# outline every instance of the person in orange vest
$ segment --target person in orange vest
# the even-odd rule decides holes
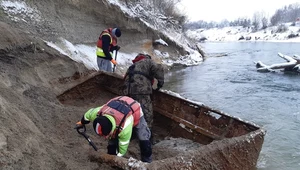
[[[152,148],[150,140],[151,133],[146,121],[144,115],[143,111],[139,102],[127,96],[119,96],[112,99],[102,106],[94,108],[92,108],[86,112],[79,122],[76,123],[76,129],[85,128],[85,124],[93,122],[93,127],[95,131],[98,135],[103,136],[109,140],[107,148],[107,153],[112,155],[123,156],[126,154],[131,138],[133,132],[135,132],[139,142],[141,157],[141,161],[150,163],[152,160]]]
[[[112,64],[117,65],[117,63],[115,59],[113,59],[112,53],[115,49],[117,52],[120,48],[121,47],[117,45],[117,38],[121,36],[121,30],[118,28],[108,28],[108,29],[103,30],[99,37],[97,44],[96,54],[97,56],[97,64],[100,70],[108,72],[112,72]]]

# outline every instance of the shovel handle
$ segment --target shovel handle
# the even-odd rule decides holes
[[[115,50],[115,61],[117,61],[117,52],[119,51]],[[113,72],[115,72],[116,65],[114,65],[113,68]]]
[[[85,132],[86,132],[86,128],[84,125],[82,128],[78,128],[76,129],[78,133],[84,137],[89,143],[93,148],[96,152],[98,150],[96,146]],[[84,130],[81,130],[82,129]]]
[[[82,133],[81,136],[82,134],[85,138],[93,148],[96,152],[98,150],[96,146],[92,141],[86,134],[87,133]]]

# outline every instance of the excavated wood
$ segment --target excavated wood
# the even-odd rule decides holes
[[[169,158],[161,160],[157,160],[150,163],[144,163],[135,159],[131,158],[128,159],[111,155],[103,154],[98,157],[98,162],[102,163],[106,163],[114,167],[129,170],[162,170],[160,169],[169,170],[182,170],[180,169],[191,170],[197,169],[206,170],[218,170],[222,169],[239,170],[241,169],[246,170],[256,170],[255,166],[261,149],[265,132],[262,130],[258,130],[256,131],[250,133],[252,134],[233,138],[229,138],[221,140],[217,140],[208,145],[205,145],[195,150],[191,151]]]
[[[151,163],[144,163],[139,160],[139,153],[132,154],[129,159],[105,154],[98,155],[96,158],[97,162],[105,164],[122,169],[143,169],[158,170],[162,169],[166,170],[181,169],[202,169],[217,170],[221,169],[240,170],[252,170],[256,169],[256,165],[258,158],[264,139],[265,131],[258,126],[254,124],[229,115],[220,111],[211,108],[202,104],[195,103],[177,96],[173,96],[166,91],[155,91],[153,95],[153,105],[155,121],[156,126],[167,131],[164,133],[171,137],[188,139],[201,144],[199,147],[182,151],[170,156],[159,159],[155,158],[159,149],[154,147],[154,161]],[[65,93],[58,97],[64,104],[81,105],[84,99],[85,105],[89,103],[104,103],[107,99],[120,94],[120,88],[124,83],[121,77],[105,73],[99,73],[99,74],[69,90]],[[106,100],[103,96],[107,96]],[[138,159],[131,158],[132,156]]]
[[[196,131],[209,137],[213,139],[221,139],[221,136],[220,136],[209,131],[201,127],[195,125],[185,120],[180,118],[165,111],[160,109],[155,109],[159,112],[175,121],[179,123],[181,123],[186,126]]]

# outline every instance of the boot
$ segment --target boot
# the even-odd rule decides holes
[[[152,146],[150,140],[141,140],[140,142],[139,140],[140,148],[141,156],[141,160],[142,162],[146,162],[151,163],[152,161]]]

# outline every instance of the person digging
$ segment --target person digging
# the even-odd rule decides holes
[[[97,134],[104,137],[108,140],[107,153],[112,155],[116,155],[121,157],[125,155],[127,151],[133,131],[135,132],[137,137],[139,141],[139,145],[141,154],[141,161],[150,163],[152,160],[152,148],[150,140],[151,133],[145,120],[144,115],[140,103],[129,97],[125,96],[119,96],[112,99],[102,106],[90,109],[85,113],[80,121],[76,123],[76,127],[77,131],[82,128],[85,128],[85,124],[93,122],[93,128],[96,133]]]

